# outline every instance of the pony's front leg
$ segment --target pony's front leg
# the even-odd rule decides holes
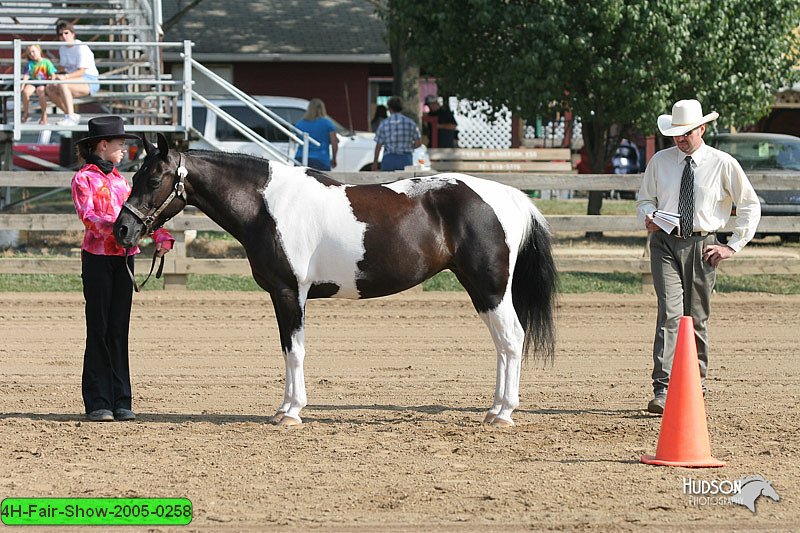
[[[304,312],[305,294],[300,295],[287,290],[272,295],[273,304],[276,311],[286,372],[286,377],[283,402],[271,421],[279,425],[297,425],[303,423],[299,413],[307,403],[304,374],[304,360],[305,356],[304,339]]]
[[[286,408],[282,417],[276,424],[280,425],[297,425],[303,423],[299,413],[307,404],[304,373],[304,360],[305,356],[304,341],[304,331],[302,326],[292,334],[292,346],[285,354],[287,372],[284,403],[280,410]]]
[[[291,372],[289,364],[289,360],[286,352],[282,350],[285,368],[285,373],[286,377],[285,381],[283,402],[275,414],[270,418],[270,422],[277,425],[282,419],[291,406],[292,386],[292,381],[289,377]]]

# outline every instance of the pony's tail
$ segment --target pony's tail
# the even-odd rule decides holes
[[[550,233],[546,223],[534,206],[530,214],[529,228],[520,245],[512,280],[512,301],[519,320],[525,333],[523,348],[523,359],[527,357],[532,348],[534,358],[542,357],[544,361],[552,363],[555,351],[555,332],[554,319],[558,278],[552,253]]]

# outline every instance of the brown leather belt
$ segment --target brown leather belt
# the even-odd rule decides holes
[[[697,237],[701,236],[704,237],[713,234],[717,233],[716,232],[712,232],[696,231],[691,234],[692,237]],[[677,228],[676,228],[669,234],[677,238],[683,238],[682,236],[677,233]]]

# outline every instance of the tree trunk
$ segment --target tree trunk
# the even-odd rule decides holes
[[[421,115],[419,103],[419,82],[420,70],[419,65],[409,60],[405,50],[405,46],[401,38],[397,37],[398,32],[389,31],[390,51],[394,76],[393,83],[393,94],[402,97],[404,108],[404,113],[419,125]]]
[[[591,165],[591,170],[593,174],[601,174],[605,173],[607,147],[608,138],[606,133],[608,129],[599,121],[590,119],[582,121],[582,133],[587,155],[590,159]],[[604,191],[590,191],[587,212],[588,215],[601,215]],[[586,232],[586,238],[602,238],[602,232]]]

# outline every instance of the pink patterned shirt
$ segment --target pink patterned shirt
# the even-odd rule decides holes
[[[115,168],[107,176],[95,164],[85,164],[72,178],[72,195],[77,214],[86,227],[82,248],[91,254],[121,256],[125,254],[124,249],[117,244],[113,234],[113,226],[124,203],[131,193],[131,187]],[[174,239],[169,232],[160,227],[153,234],[153,240],[169,250],[173,248]],[[138,246],[129,250],[129,254],[133,255],[140,252]]]

